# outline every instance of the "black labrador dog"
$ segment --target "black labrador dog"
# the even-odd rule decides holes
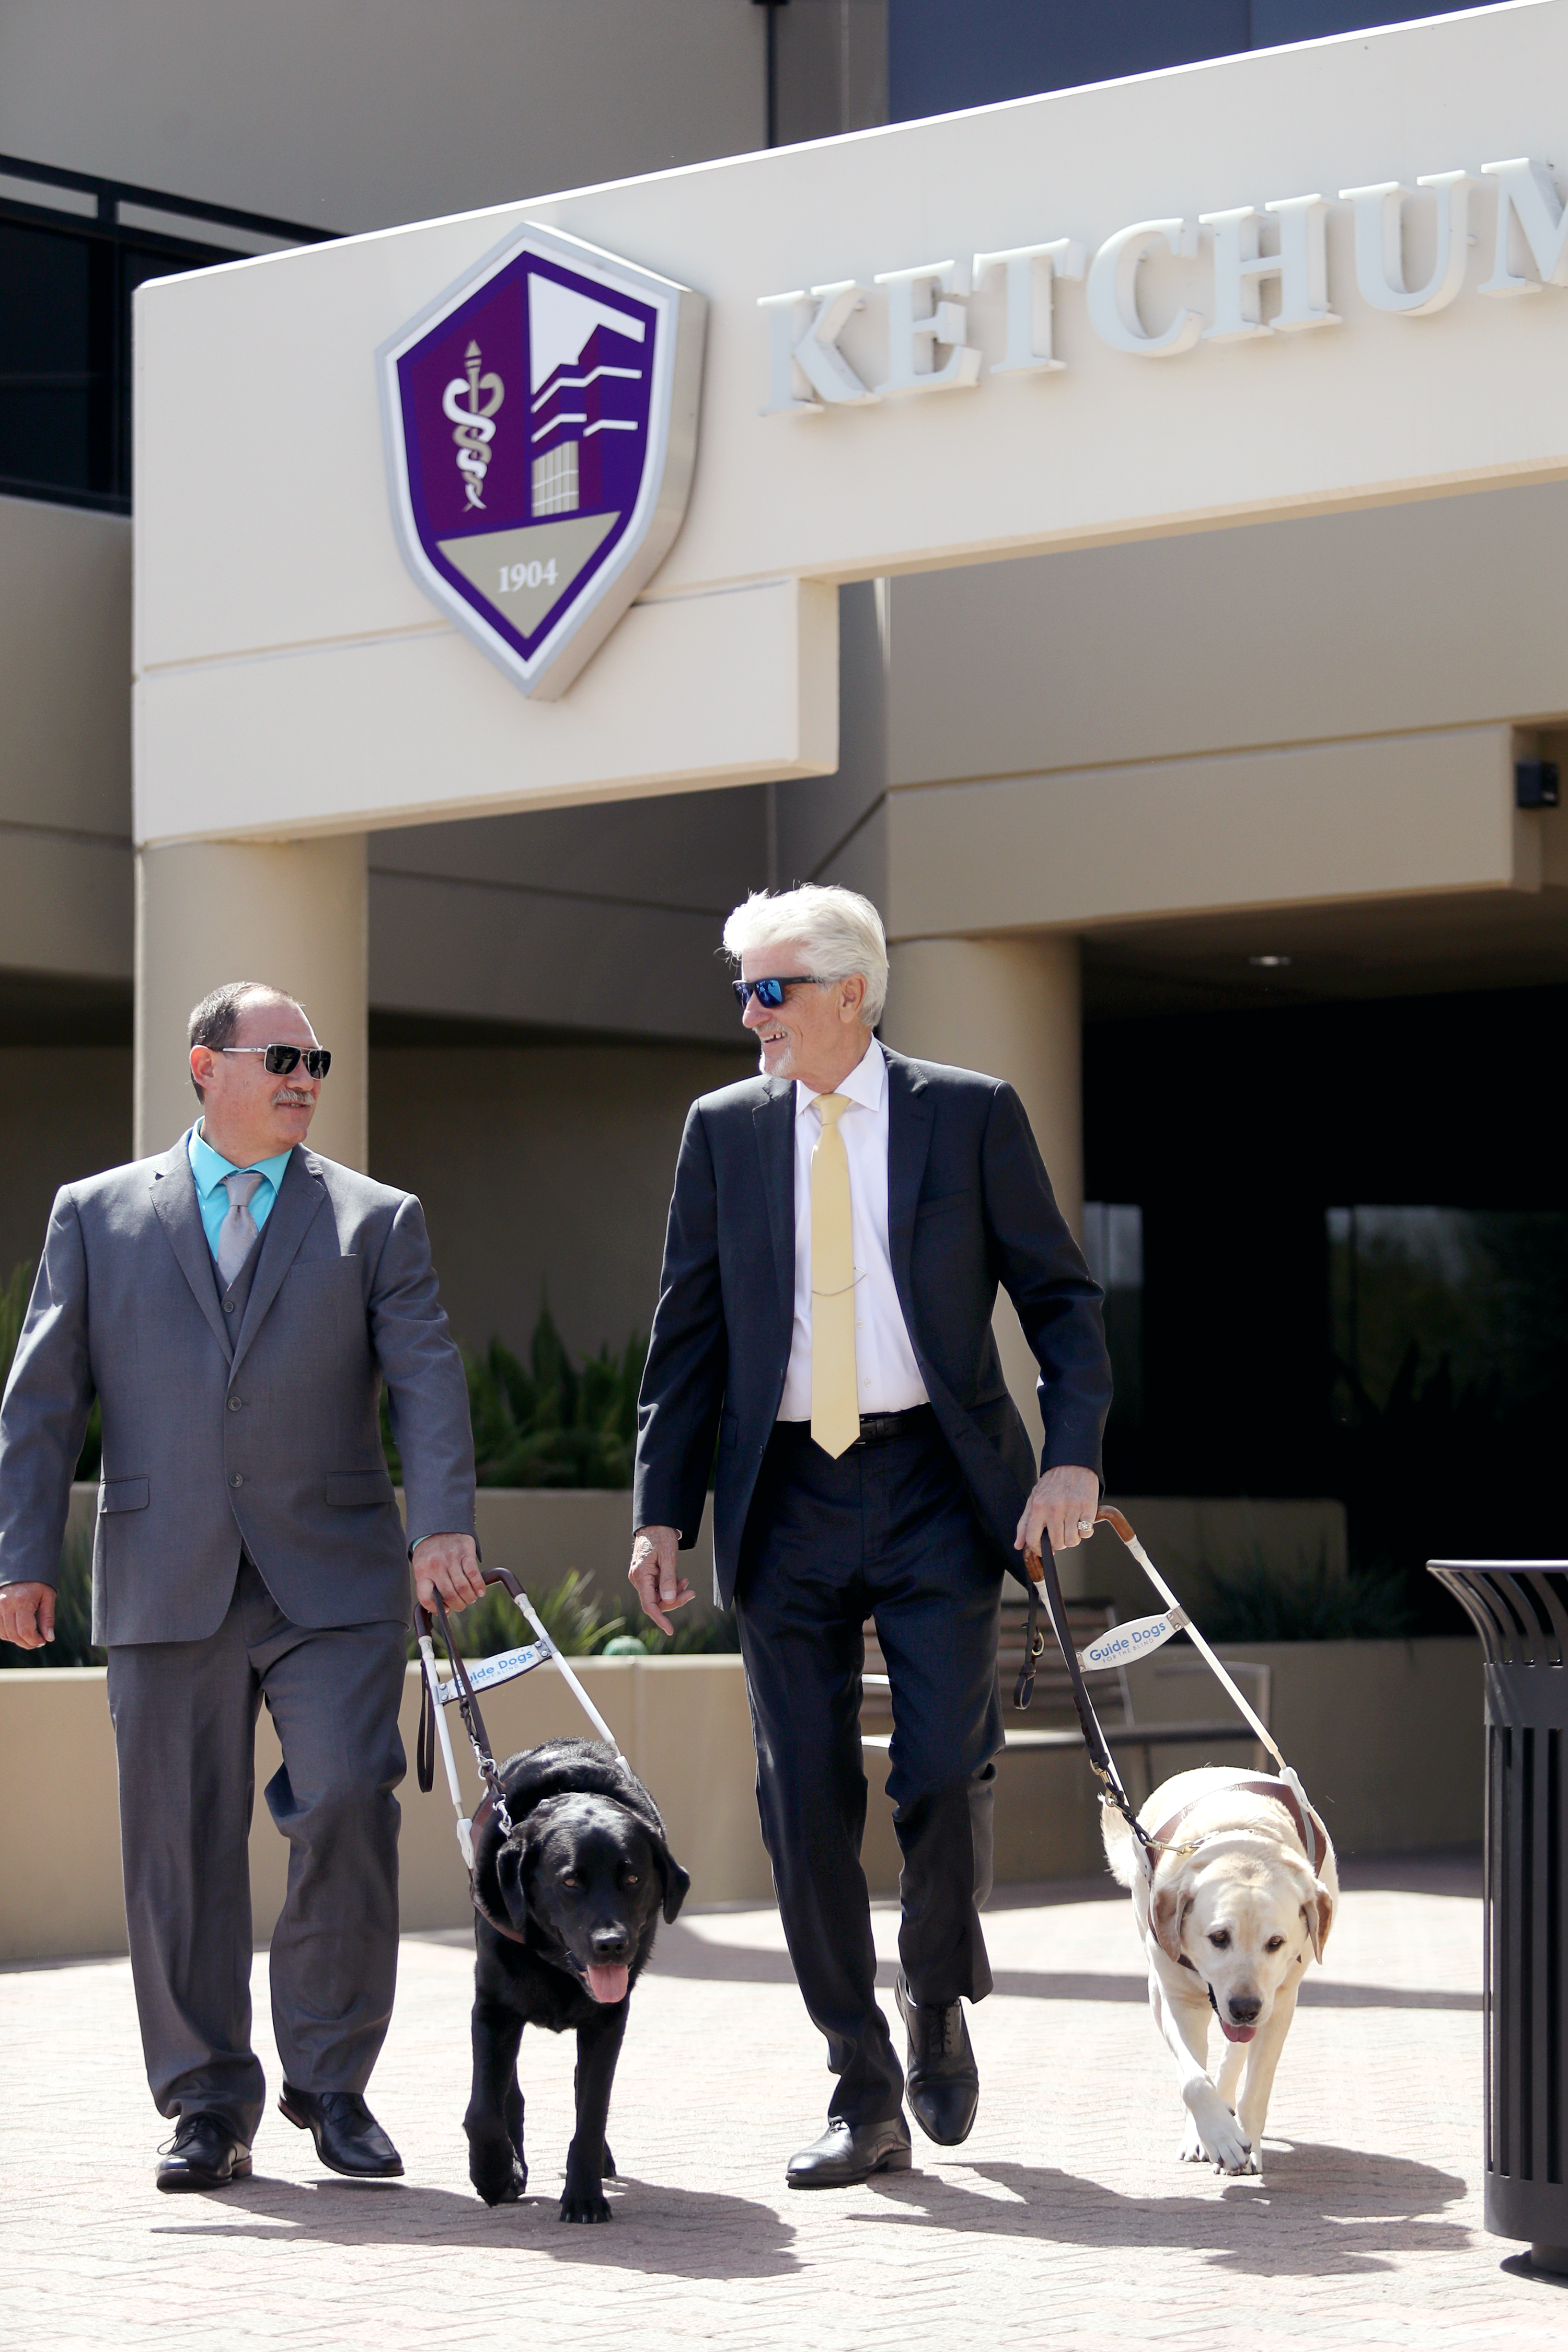
[[[524,2024],[577,2033],[576,2124],[566,2163],[561,2220],[595,2223],[611,2218],[602,2182],[616,2170],[605,2137],[613,2081],[626,2023],[630,1992],[653,1948],[659,1914],[673,1922],[691,1883],[669,1852],[661,1815],[642,1783],[605,1745],[564,1738],[514,1755],[500,1769],[512,1832],[504,1839],[493,1818],[483,1819],[475,1842],[476,1995],[472,2015],[473,2084],[466,2122],[473,2185],[489,2205],[521,2199],[528,2182],[517,2057]]]

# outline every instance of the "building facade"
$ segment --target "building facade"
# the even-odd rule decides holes
[[[1420,382],[1373,370],[1346,404],[1321,354],[1373,332],[1430,340],[1432,407],[1468,305],[1499,331],[1559,299],[1476,306],[1500,203],[1479,168],[1492,152],[1448,156],[1443,119],[1397,103],[1404,57],[1415,88],[1443,87],[1414,12],[1329,0],[959,7],[953,0],[578,0],[196,11],[186,0],[0,0],[0,1273],[35,1254],[53,1186],[178,1131],[181,1013],[244,947],[246,964],[300,989],[340,1053],[341,1136],[321,1140],[425,1199],[455,1327],[470,1344],[525,1342],[546,1291],[569,1346],[616,1346],[647,1324],[679,1119],[692,1093],[744,1073],[717,944],[721,914],[749,888],[799,879],[841,880],[883,907],[896,953],[889,1042],[1014,1079],[1108,1290],[1118,1378],[1107,1472],[1114,1490],[1173,1495],[1331,1496],[1349,1505],[1352,1558],[1402,1571],[1428,1549],[1536,1550],[1553,1544],[1547,1440],[1557,1425],[1568,1263],[1550,1106],[1561,1010],[1568,1003],[1568,818],[1555,805],[1568,701],[1553,591],[1568,488],[1543,461],[1449,478],[1435,456],[1412,456],[1407,481],[1205,520],[1061,530],[1053,544],[1008,556],[1004,516],[966,545],[963,515],[984,501],[962,467],[933,478],[915,447],[937,403],[882,404],[891,468],[942,519],[891,562],[861,562],[851,532],[806,587],[834,608],[837,730],[768,770],[766,747],[698,755],[617,791],[535,790],[526,758],[511,806],[485,804],[472,745],[458,728],[416,821],[338,827],[287,789],[322,755],[314,726],[266,738],[279,808],[259,829],[248,795],[243,695],[185,778],[182,820],[132,824],[132,536],[143,583],[140,793],[157,784],[174,738],[157,697],[355,634],[258,619],[248,635],[204,637],[191,609],[238,610],[234,579],[186,583],[179,628],[166,579],[168,483],[194,511],[245,509],[244,473],[272,462],[223,304],[259,303],[297,263],[226,272],[174,368],[168,271],[385,230],[595,183],[673,174],[599,212],[658,231],[658,206],[763,184],[720,178],[719,159],[799,149],[776,185],[818,213],[814,281],[873,274],[847,233],[839,192],[869,185],[899,139],[874,127],[997,106],[922,131],[929,199],[904,263],[944,234],[942,158],[954,186],[994,135],[1040,137],[1088,119],[1127,184],[1126,219],[1167,199],[1141,166],[1144,124],[1262,83],[1291,95],[1283,143],[1309,155],[1315,76],[1351,71],[1366,29],[1368,147],[1310,287],[1310,223],[1300,220],[1303,315],[1277,330],[1286,289],[1260,289],[1282,247],[1236,246],[1234,338],[1269,351],[1194,351],[1138,383],[1170,383],[1169,422],[1126,443],[1128,477],[1154,479],[1200,457],[1220,482],[1273,463],[1270,435],[1319,436],[1348,481],[1365,443],[1424,450],[1435,432]],[[630,347],[601,320],[559,351],[530,391],[535,515],[593,513]],[[1392,316],[1397,299],[1439,286],[1443,204],[1412,194],[1378,280],[1355,240],[1386,182],[1466,164],[1469,277],[1428,318]],[[373,412],[304,401],[291,464],[329,540]],[[995,401],[1058,389],[1037,277],[974,395]],[[502,695],[472,649],[421,634],[406,608],[381,630],[399,665],[477,662],[440,691]],[[1109,332],[1181,340],[1174,279],[1151,262]],[[1511,77],[1510,43],[1561,15],[1560,0],[1480,11],[1465,37]],[[1068,376],[1092,339],[1065,252],[1052,267]],[[269,381],[308,384],[321,358],[292,314]],[[850,510],[858,458],[824,439],[820,500]],[[1531,371],[1500,345],[1491,395],[1505,435]],[[850,320],[839,347],[876,390],[873,322]],[[1260,373],[1255,408],[1206,390],[1222,364]],[[1034,465],[1059,476],[1080,463],[1074,431],[1046,435]],[[1310,387],[1288,428],[1270,408],[1289,359]],[[704,436],[734,314],[715,301]],[[1110,86],[1028,118],[1007,108],[1035,93]],[[132,478],[133,422],[161,488],[156,514]],[[132,414],[132,319],[144,323],[145,413]],[[777,436],[833,434],[838,416],[770,419]]]

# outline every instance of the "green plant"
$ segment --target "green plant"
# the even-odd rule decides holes
[[[1202,1628],[1210,1640],[1265,1642],[1335,1641],[1404,1637],[1416,1630],[1402,1575],[1356,1571],[1343,1577],[1331,1574],[1324,1559],[1281,1573],[1257,1556],[1244,1570],[1212,1576],[1212,1598],[1202,1611]]]
[[[606,1643],[624,1633],[626,1620],[619,1616],[606,1618],[580,1572],[574,1568],[556,1584],[529,1598],[558,1650],[569,1656],[601,1654]],[[459,1654],[466,1657],[488,1656],[526,1644],[536,1638],[531,1626],[502,1587],[491,1586],[482,1601],[448,1618]],[[409,1656],[417,1656],[416,1642],[410,1636]]]
[[[39,1649],[26,1650],[0,1642],[0,1669],[100,1665],[106,1663],[106,1651],[90,1643],[92,1539],[83,1533],[68,1538],[61,1554],[57,1591],[55,1640]]]
[[[736,1654],[740,1648],[738,1622],[732,1611],[689,1619],[677,1619],[673,1634],[668,1635],[649,1623],[639,1631],[624,1633],[606,1644],[603,1655],[687,1655]]]
[[[528,1364],[494,1337],[482,1357],[462,1349],[474,1432],[477,1483],[484,1486],[579,1488],[630,1486],[637,1425],[637,1405],[647,1341],[634,1332],[619,1357],[605,1348],[574,1369],[544,1302],[532,1336]],[[400,1460],[384,1394],[383,1441],[392,1475],[401,1480]]]

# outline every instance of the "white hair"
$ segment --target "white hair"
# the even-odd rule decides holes
[[[861,1019],[873,1029],[881,1018],[888,992],[889,961],[883,923],[875,906],[863,896],[840,887],[806,884],[781,893],[754,892],[730,914],[723,929],[723,948],[737,963],[746,955],[788,945],[799,948],[814,978],[836,982],[860,974],[868,982]]]

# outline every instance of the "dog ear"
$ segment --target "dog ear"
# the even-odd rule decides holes
[[[1334,1914],[1334,1902],[1321,1880],[1316,1882],[1314,1896],[1301,1906],[1302,1916],[1307,1925],[1315,1960],[1321,1965],[1324,1948],[1331,1929]]]
[[[502,1844],[497,1853],[495,1865],[498,1884],[509,1917],[519,1934],[525,1932],[528,1922],[528,1906],[522,1877],[526,1853],[525,1842],[514,1836]]]
[[[1169,1883],[1154,1889],[1150,1916],[1160,1948],[1173,1963],[1179,1965],[1182,1959],[1181,1927],[1191,1901],[1190,1895],[1184,1898],[1178,1884]]]
[[[662,1916],[666,1923],[674,1923],[690,1888],[690,1876],[674,1859],[666,1843],[660,1837],[652,1840],[656,1856],[664,1882],[664,1895]]]

